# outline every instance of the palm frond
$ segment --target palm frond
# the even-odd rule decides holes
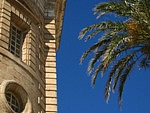
[[[92,77],[92,78],[91,82],[93,87],[95,84],[96,79],[98,74],[103,67],[103,64],[99,64],[101,65],[98,65]]]
[[[103,40],[98,42],[92,46],[86,51],[85,51],[81,57],[80,62],[82,63],[85,58],[92,52],[98,48],[102,45],[108,42],[110,39],[106,40]]]
[[[120,65],[118,67],[118,69],[115,76],[113,83],[113,84],[112,88],[114,93],[116,86],[118,82],[118,80],[125,68],[128,64],[130,60],[132,60],[135,54],[132,54],[127,56],[123,58],[122,58],[118,61],[116,65]]]
[[[117,85],[118,87],[119,85],[118,91],[119,95],[118,97],[119,101],[118,101],[121,106],[122,100],[122,94],[124,86],[125,83],[130,73],[130,72],[136,63],[140,68],[149,68],[150,66],[150,55],[149,51],[150,45],[150,0],[112,0],[112,1],[101,3],[97,5],[94,9],[95,14],[97,14],[99,18],[104,15],[111,14],[115,14],[112,16],[124,17],[126,18],[125,22],[124,20],[119,22],[113,21],[103,21],[99,23],[89,26],[85,28],[80,32],[79,39],[85,39],[85,42],[88,41],[93,38],[98,38],[98,41],[93,45],[86,51],[84,52],[80,60],[82,62],[88,55],[92,54],[93,56],[90,61],[88,67],[88,73],[93,75],[92,76],[92,85],[95,85],[96,79],[100,72],[101,72],[102,77],[106,72],[110,70],[107,82],[106,81],[105,94],[105,98],[108,103],[110,92],[112,87],[112,91],[115,91]],[[112,69],[109,68],[112,66]]]
[[[97,52],[96,52],[94,57],[91,59],[89,64],[88,69],[89,74],[92,72],[94,65],[96,62],[96,61],[100,59],[100,58],[104,53],[104,51],[99,51]]]
[[[144,69],[149,68],[150,68],[150,56],[145,56],[145,58],[144,56],[140,62],[139,66],[142,68],[146,68]]]
[[[125,28],[126,28],[124,23],[118,22],[107,21],[105,22],[101,22],[97,24],[92,25],[85,28],[81,31],[79,35],[79,39],[83,39],[84,36],[85,40],[86,41],[87,41],[93,37],[91,36],[95,36],[95,35],[104,31],[115,30],[117,32],[118,31],[119,33],[119,31],[124,29]],[[89,33],[88,35],[86,34]]]
[[[98,14],[98,18],[99,18],[104,15],[108,13],[114,13],[120,16],[130,16],[131,15],[130,8],[131,7],[127,7],[123,2],[115,2],[111,1],[109,2],[101,3],[99,4],[94,8],[95,14]]]
[[[122,94],[124,87],[124,83],[125,85],[126,79],[127,79],[130,72],[133,66],[136,62],[132,62],[132,63],[128,65],[124,72],[124,73],[120,78],[119,91],[119,104],[121,107],[122,103]]]
[[[117,69],[120,65],[120,62],[116,64],[113,68],[109,74],[109,78],[106,84],[105,91],[105,97],[107,104],[109,99],[111,88],[112,87],[110,87],[112,82],[113,76],[114,76]]]

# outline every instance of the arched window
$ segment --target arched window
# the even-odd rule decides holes
[[[19,84],[13,80],[5,80],[7,81],[3,81],[0,88],[0,100],[2,100],[1,103],[2,106],[0,106],[0,108],[4,108],[3,107],[6,108],[8,113],[32,113],[32,107],[31,102],[27,93],[23,87]]]

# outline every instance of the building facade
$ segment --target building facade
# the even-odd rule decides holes
[[[61,34],[63,21],[65,5],[65,0],[0,0],[0,113],[57,113],[57,99],[56,60],[56,52],[59,47],[60,38]]]

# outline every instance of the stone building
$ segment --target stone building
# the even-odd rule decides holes
[[[0,113],[57,113],[57,93],[56,70],[56,52],[59,47],[61,33],[63,21],[65,4],[65,0],[0,0]]]

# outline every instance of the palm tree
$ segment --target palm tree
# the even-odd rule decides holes
[[[95,14],[97,14],[99,19],[101,16],[111,14],[115,16],[118,21],[112,21],[110,18],[110,21],[101,21],[100,23],[94,24],[85,28],[80,32],[79,39],[85,39],[85,41],[89,41],[92,38],[98,38],[98,41],[94,44],[86,51],[83,54],[81,58],[81,63],[90,54],[94,55],[93,56],[89,62],[88,71],[89,74],[93,75],[92,78],[92,84],[95,85],[95,82],[98,75],[101,72],[102,77],[106,71],[109,71],[108,79],[106,83],[105,92],[105,97],[107,102],[108,102],[111,90],[115,91],[117,85],[118,87],[118,101],[120,106],[122,102],[122,94],[124,86],[125,83],[132,69],[136,66],[140,68],[148,68],[150,65],[150,0],[116,0],[114,1],[112,0],[107,2],[98,4],[94,9]],[[124,18],[122,19],[118,19],[119,17]]]

